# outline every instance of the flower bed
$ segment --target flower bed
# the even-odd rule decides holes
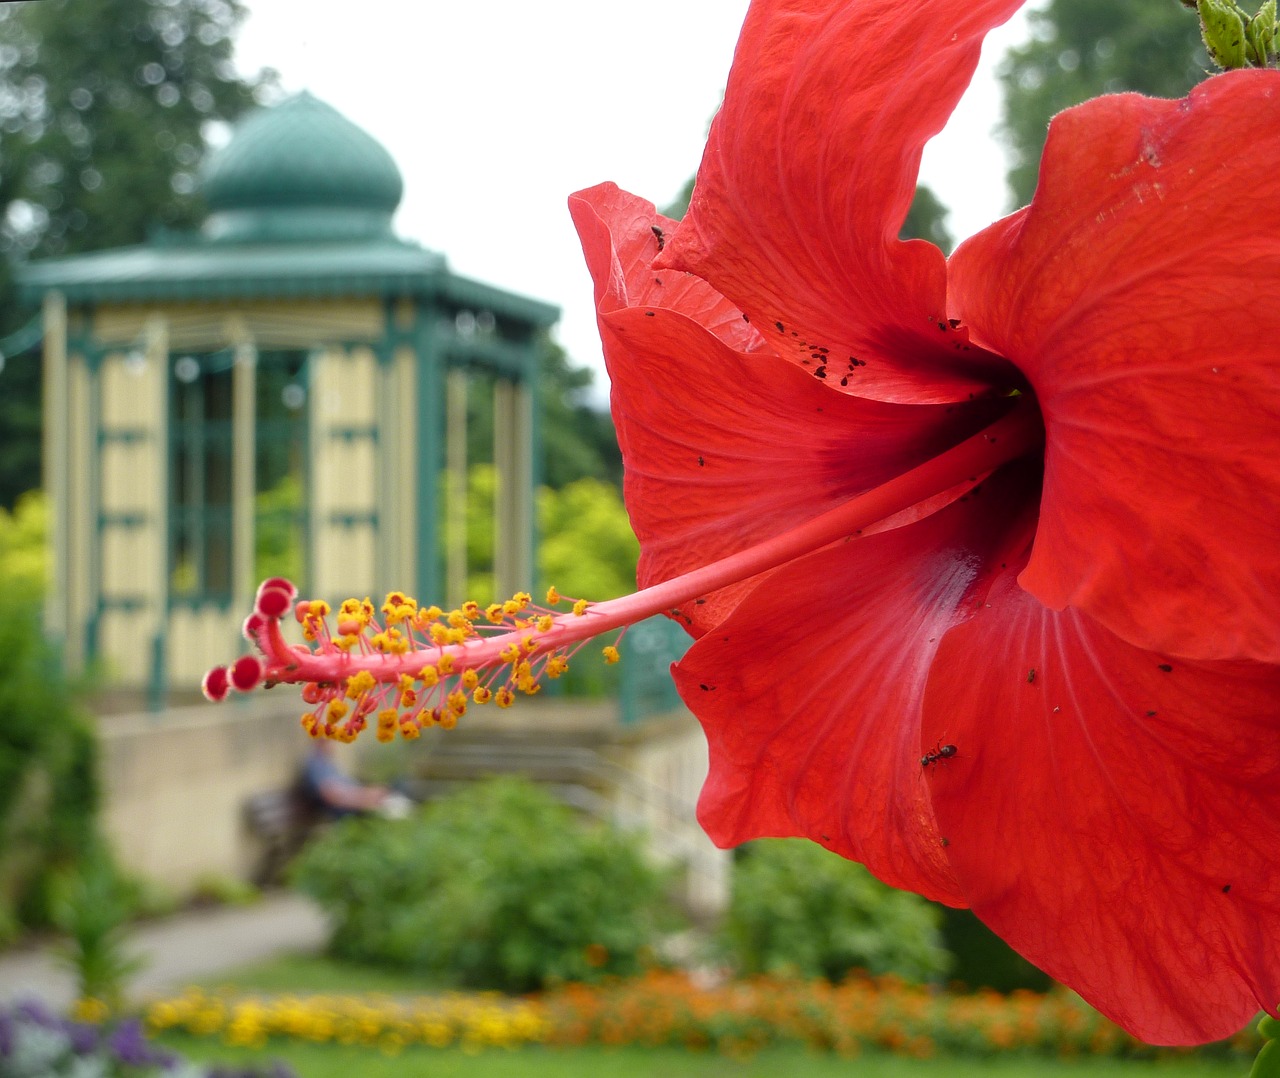
[[[267,996],[193,990],[149,1005],[144,1018],[151,1031],[176,1030],[247,1046],[261,1046],[272,1038],[364,1045],[394,1052],[410,1045],[514,1048],[533,1043],[567,1047],[587,1045],[680,1046],[740,1057],[776,1045],[799,1045],[851,1056],[868,1047],[919,1057],[943,1054],[978,1056],[1014,1051],[1056,1056],[1152,1056],[1164,1051],[1139,1042],[1066,991],[962,994],[906,984],[894,978],[853,978],[839,985],[760,978],[702,989],[683,973],[654,972],[635,979],[592,986],[574,985],[520,1000],[489,994],[454,994],[406,999],[382,995]],[[1220,1046],[1224,1052],[1255,1054],[1261,1042],[1251,1027]]]

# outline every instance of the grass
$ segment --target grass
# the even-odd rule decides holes
[[[619,1078],[873,1078],[1241,1078],[1248,1065],[1218,1060],[1184,1059],[1150,1062],[1091,1058],[1068,1061],[1013,1056],[966,1060],[949,1057],[921,1060],[876,1053],[846,1059],[794,1049],[765,1051],[748,1060],[735,1060],[716,1055],[670,1049],[606,1048],[490,1050],[472,1054],[459,1049],[413,1049],[391,1057],[369,1049],[331,1045],[274,1044],[263,1050],[233,1048],[183,1035],[165,1034],[158,1042],[194,1060],[210,1063],[260,1064],[275,1058],[290,1064],[301,1078],[401,1078],[425,1076],[432,1078]]]
[[[373,966],[366,966],[310,954],[286,954],[261,962],[252,964],[199,982],[206,989],[225,987],[243,991],[277,993],[336,994],[380,993],[409,996],[447,990],[450,986],[432,982],[420,975]]]

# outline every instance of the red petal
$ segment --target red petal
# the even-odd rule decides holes
[[[951,446],[992,420],[1002,402],[980,401],[951,406],[896,405],[858,399],[829,389],[849,369],[833,361],[824,365],[825,381],[769,354],[743,354],[726,344],[727,329],[718,319],[727,308],[704,283],[686,277],[685,290],[660,297],[689,307],[629,306],[648,275],[623,270],[635,265],[637,248],[655,246],[649,226],[652,208],[607,186],[575,196],[574,213],[598,290],[602,339],[612,382],[612,409],[625,464],[625,497],[642,551],[638,575],[642,587],[661,581],[782,533],[800,519],[810,518],[894,477]],[[752,584],[745,582],[683,609],[683,621],[696,636],[721,619]]]
[[[621,190],[614,183],[605,183],[570,196],[569,205],[595,285],[596,310],[602,315],[630,306],[664,307],[680,311],[737,350],[756,350],[764,347],[763,338],[742,316],[742,312],[702,280],[682,272],[653,270],[652,263],[660,249],[659,234],[664,244],[678,223],[657,213],[653,203]]]
[[[675,267],[697,273],[746,312],[774,348],[798,361],[820,344],[841,357],[852,355],[868,364],[857,369],[856,392],[884,399],[922,403],[960,399],[989,385],[993,368],[1008,373],[1004,361],[967,346],[967,335],[946,325],[945,262],[940,250],[923,241],[900,242],[897,237],[913,196],[922,148],[944,125],[976,67],[983,35],[1015,12],[1022,0],[969,0],[963,3],[902,4],[899,0],[757,0],[749,9],[722,108],[713,124],[688,215],[665,253]]]
[[[1025,372],[1038,394],[1047,428],[1046,475],[1040,534],[1021,583],[1051,607],[1077,606],[1131,643],[1196,658],[1280,660],[1280,528],[1280,307],[1274,298],[1280,277],[1280,217],[1270,210],[1280,199],[1280,72],[1252,70],[1212,78],[1183,101],[1152,100],[1132,95],[1103,98],[1062,114],[1053,121],[1035,201],[1028,210],[975,237],[952,257],[954,313],[972,323],[983,344],[1008,356]]]
[[[943,633],[967,614],[973,592],[982,586],[988,563],[1004,543],[1029,540],[1029,522],[1014,519],[1029,487],[1026,470],[1008,469],[989,480],[978,497],[971,495],[917,524],[834,546],[781,569],[748,596],[728,618],[700,639],[674,669],[678,689],[705,728],[711,755],[711,769],[699,805],[699,820],[717,844],[730,845],[761,836],[805,836],[865,865],[886,882],[953,904],[962,903],[933,819],[921,764],[920,706],[932,658]]]
[[[935,812],[963,891],[976,913],[1015,948],[1134,1034],[1152,1043],[1189,1044],[1232,1035],[1260,1008],[1280,1004],[1280,889],[1275,868],[1280,835],[1280,669],[1255,663],[1194,663],[1134,648],[1076,611],[1053,613],[1015,585],[1009,575],[994,587],[980,615],[948,633],[937,653],[925,698],[924,744],[956,744],[956,756],[929,769]]]

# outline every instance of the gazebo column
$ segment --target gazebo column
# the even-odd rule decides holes
[[[237,607],[250,605],[254,593],[256,508],[255,504],[256,468],[255,424],[256,414],[256,347],[246,328],[238,328],[232,341],[234,356],[232,387],[231,562],[233,602]]]
[[[154,711],[164,707],[169,687],[168,657],[166,653],[169,613],[169,575],[168,520],[170,500],[169,460],[170,454],[169,377],[169,325],[165,315],[158,313],[147,318],[143,332],[143,369],[141,390],[148,397],[143,406],[150,419],[145,472],[152,480],[145,517],[145,567],[139,567],[140,582],[146,596],[150,638],[150,668],[148,682],[148,704]]]
[[[446,445],[446,489],[442,531],[445,545],[446,602],[454,608],[466,600],[468,560],[467,514],[468,510],[467,413],[469,376],[465,369],[454,367],[446,375],[445,441]]]
[[[46,542],[50,552],[51,575],[48,582],[44,616],[46,631],[55,639],[63,643],[67,660],[74,669],[81,664],[80,642],[70,630],[76,621],[71,615],[71,542],[70,433],[74,419],[70,411],[66,304],[62,293],[52,291],[46,294],[43,305],[43,387],[44,409],[43,437],[44,487],[49,499],[50,518]]]
[[[415,452],[416,506],[416,526],[415,589],[420,600],[428,604],[436,600],[431,597],[443,595],[440,550],[440,478],[444,464],[446,381],[442,342],[435,323],[439,312],[433,305],[417,307],[413,336],[413,346],[417,362],[415,403],[416,421],[412,442]]]
[[[497,595],[505,596],[534,587],[532,556],[534,528],[534,498],[533,409],[531,388],[528,381],[500,377],[495,381],[494,394],[495,444],[494,455],[498,479],[495,509],[495,586]]]

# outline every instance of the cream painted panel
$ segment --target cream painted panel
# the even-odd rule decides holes
[[[152,440],[105,443],[101,453],[101,498],[103,511],[140,512],[157,519],[163,511],[164,493],[160,481],[160,465]]]
[[[98,639],[100,647],[100,659],[105,664],[108,676],[113,683],[138,687],[148,683],[152,642],[151,631],[152,620],[149,611],[143,609],[137,611],[105,610],[99,621]]]
[[[179,691],[198,689],[205,672],[214,665],[224,665],[250,649],[241,635],[241,626],[251,610],[235,608],[234,604],[225,610],[217,606],[177,607],[170,613],[166,656],[171,690]]]
[[[130,343],[141,339],[148,317],[161,312],[168,320],[172,348],[217,349],[234,343],[227,336],[228,316],[244,327],[260,348],[309,348],[332,340],[380,340],[384,331],[384,313],[380,300],[324,300],[306,301],[205,304],[175,304],[170,306],[128,305],[101,308],[95,313],[93,331],[99,341]]]
[[[102,529],[102,546],[101,586],[104,597],[149,597],[152,580],[152,560],[160,554],[153,530],[137,527],[113,526]]]
[[[347,527],[330,525],[323,528],[319,536],[316,571],[316,595],[330,600],[334,605],[347,597],[373,597],[375,588],[375,536],[372,528],[366,525]]]

